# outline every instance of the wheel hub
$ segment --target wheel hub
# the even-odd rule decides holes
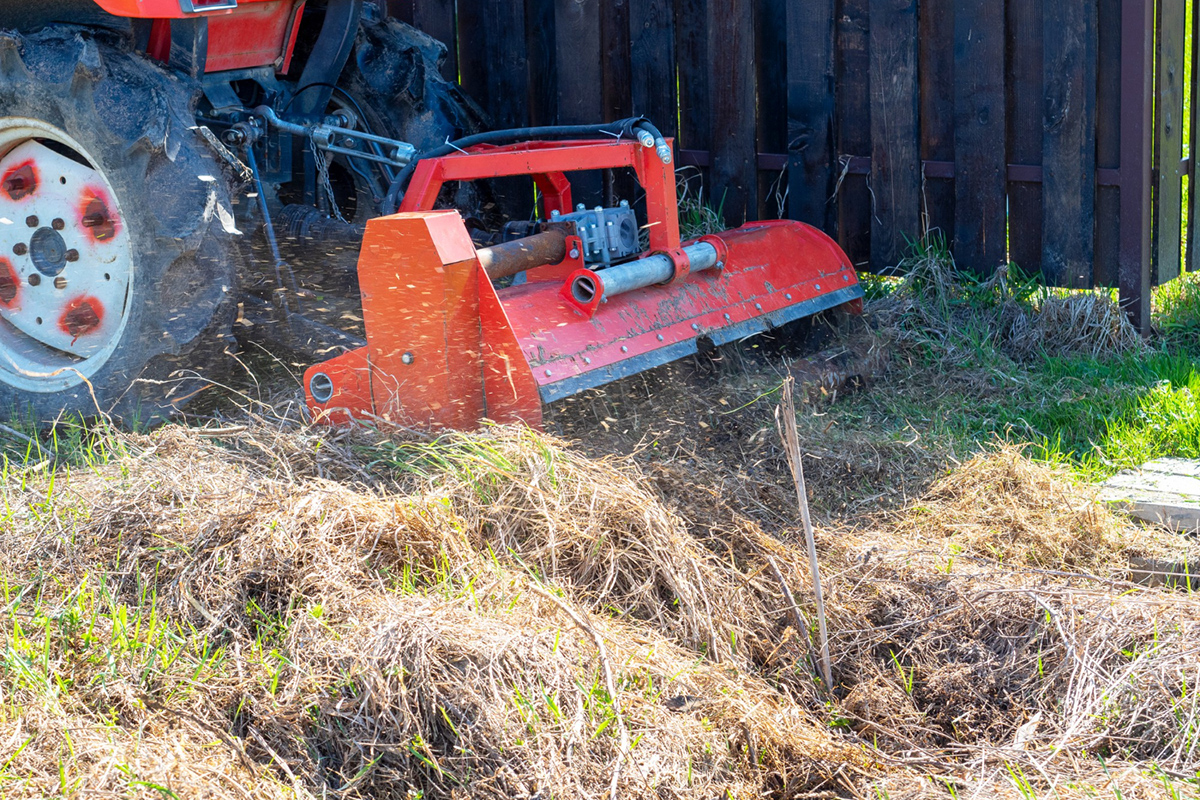
[[[33,235],[28,247],[29,256],[35,267],[44,275],[54,277],[61,273],[66,263],[66,245],[61,235],[51,227],[40,227]]]
[[[132,246],[111,187],[103,175],[87,163],[87,154],[64,134],[34,120],[0,120],[0,276],[0,369],[5,380],[36,390],[56,390],[91,374],[110,356],[124,328],[133,269]]]

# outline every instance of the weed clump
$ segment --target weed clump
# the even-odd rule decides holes
[[[1085,355],[1098,357],[1145,351],[1145,344],[1107,291],[1069,292],[1042,287],[1039,276],[1027,276],[1014,264],[999,267],[986,280],[957,266],[943,239],[935,234],[922,244],[914,243],[909,254],[896,268],[902,277],[885,287],[870,307],[882,331],[896,344],[951,357],[969,357],[985,341],[1018,360],[1037,356]]]

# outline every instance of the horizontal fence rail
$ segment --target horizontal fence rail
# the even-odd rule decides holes
[[[1132,320],[1145,330],[1149,321],[1149,286],[1200,266],[1195,230],[1195,164],[1184,144],[1195,139],[1196,120],[1184,112],[1197,95],[1195,19],[1183,0],[754,0],[392,0],[388,12],[448,44],[445,77],[459,81],[499,127],[592,122],[643,113],[676,142],[680,164],[703,183],[705,199],[731,223],[783,215],[818,226],[835,237],[860,269],[880,272],[899,265],[912,243],[932,234],[944,237],[960,266],[985,276],[1007,262],[1065,287],[1115,286]],[[626,175],[580,178],[575,192],[586,201],[628,196],[634,188]],[[509,214],[529,214],[532,194],[511,184],[498,190]]]

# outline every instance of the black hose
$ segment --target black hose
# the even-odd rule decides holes
[[[422,159],[442,157],[481,144],[496,144],[535,139],[566,139],[593,136],[636,137],[636,131],[640,129],[650,134],[658,143],[663,137],[656,127],[643,117],[632,117],[605,124],[527,127],[483,132],[440,145],[417,155],[397,175],[390,185],[385,202],[384,213],[394,213],[402,202],[405,190],[418,162]]]

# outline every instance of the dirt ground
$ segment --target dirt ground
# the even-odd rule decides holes
[[[92,430],[72,460],[7,465],[3,490],[7,524],[0,532],[0,625],[6,641],[0,672],[0,794],[7,796],[287,797],[1032,798],[1052,797],[1179,798],[1196,796],[1200,611],[1194,594],[1127,582],[1130,557],[1190,558],[1195,544],[1114,516],[1068,473],[1030,460],[1018,446],[993,446],[960,463],[920,437],[862,437],[832,424],[830,410],[913,379],[867,323],[843,319],[816,321],[805,336],[760,337],[614,384],[549,409],[545,434],[503,427],[433,438],[395,431],[307,429],[288,410],[289,398],[140,435]],[[790,374],[801,386],[798,418],[825,599],[833,684],[819,678],[817,613],[792,481],[775,423],[782,379]]]

